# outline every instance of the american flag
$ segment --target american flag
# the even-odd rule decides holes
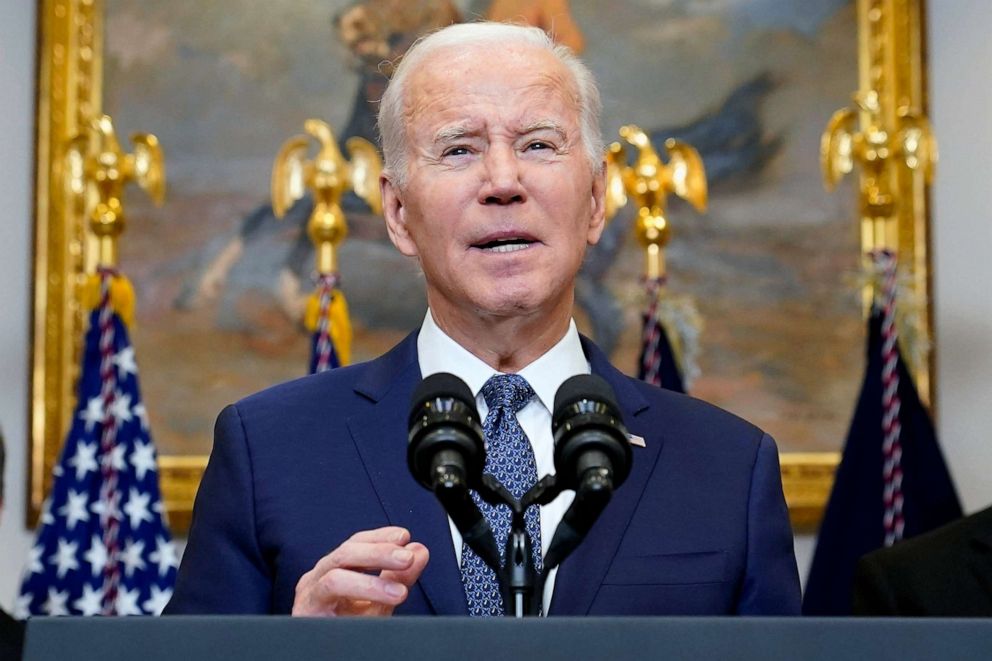
[[[141,399],[135,355],[124,323],[111,306],[110,283],[119,276],[110,271],[102,271],[100,304],[90,315],[74,419],[54,472],[53,488],[43,508],[40,528],[25,569],[16,610],[20,619],[32,615],[128,615],[159,614],[170,599],[179,561],[164,517],[159,486],[155,450],[149,433],[147,414]]]

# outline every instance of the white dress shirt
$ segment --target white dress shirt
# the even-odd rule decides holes
[[[590,373],[590,366],[583,352],[574,321],[570,321],[569,327],[562,339],[544,354],[521,370],[518,374],[527,380],[537,396],[516,414],[518,421],[530,442],[534,452],[538,478],[554,473],[554,444],[551,429],[551,413],[556,392],[563,382],[572,376]],[[439,328],[428,310],[417,340],[419,363],[423,378],[442,371],[454,374],[466,383],[475,396],[480,419],[484,421],[489,409],[481,393],[485,383],[498,372],[457,343]],[[564,514],[574,498],[574,491],[563,491],[552,503],[540,507],[542,556],[547,553],[552,537]],[[542,596],[543,613],[548,614],[557,571],[556,567],[549,573]],[[462,538],[459,531],[449,516],[449,523],[457,561],[461,564]]]

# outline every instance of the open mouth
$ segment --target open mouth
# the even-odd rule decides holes
[[[526,249],[536,241],[525,237],[507,237],[492,240],[477,244],[473,244],[473,247],[491,253],[508,253]]]

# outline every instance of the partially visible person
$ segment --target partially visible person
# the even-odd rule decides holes
[[[24,624],[11,616],[0,608],[0,659],[7,660],[21,659],[24,635]],[[0,433],[0,524],[2,524],[2,516],[4,504],[4,492],[5,482],[4,478],[5,468],[5,447],[2,433]]]
[[[927,533],[866,555],[860,561],[855,580],[853,609],[856,616],[992,617],[992,506],[981,511]]]

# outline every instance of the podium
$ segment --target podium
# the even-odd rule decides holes
[[[992,659],[992,620],[940,619],[767,618],[579,618],[477,619],[461,618],[311,619],[280,617],[209,617],[117,618],[35,618],[29,621],[24,660],[29,661],[121,660],[158,661],[240,660],[385,660],[478,661],[522,659],[546,661],[589,659],[614,661],[735,659],[740,661],[785,659],[806,661],[856,659],[903,661],[914,659]]]

